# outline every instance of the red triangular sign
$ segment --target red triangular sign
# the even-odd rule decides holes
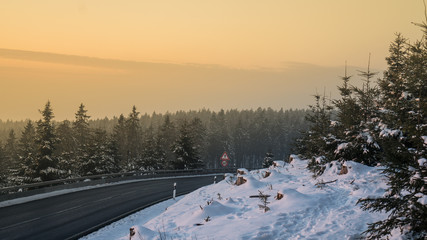
[[[225,160],[226,161],[230,160],[226,152],[224,152],[221,158],[221,160]]]

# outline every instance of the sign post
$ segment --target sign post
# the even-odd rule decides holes
[[[220,162],[223,167],[227,167],[230,159],[227,154],[228,153],[224,152],[221,157],[220,160]]]

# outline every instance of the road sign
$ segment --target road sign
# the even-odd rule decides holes
[[[225,151],[221,157],[221,161],[229,161],[230,160],[226,152]]]
[[[228,161],[226,160],[221,160],[221,164],[224,168],[225,167],[228,165]]]
[[[220,160],[221,165],[224,167],[228,166],[228,162],[230,159],[227,154],[228,153],[224,152],[221,157]]]

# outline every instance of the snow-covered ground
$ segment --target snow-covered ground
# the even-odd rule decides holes
[[[345,162],[348,169],[348,174],[339,175],[341,167],[338,163],[333,163],[328,167],[323,175],[315,179],[306,168],[306,162],[294,156],[294,160],[289,164],[279,161],[275,161],[277,166],[249,172],[243,175],[231,176],[216,184],[201,188],[183,197],[179,200],[170,200],[146,209],[83,238],[85,240],[112,239],[129,239],[129,230],[132,226],[135,230],[135,234],[131,239],[196,239],[200,240],[209,239],[349,239],[359,239],[361,233],[367,229],[367,224],[385,218],[386,213],[372,213],[363,211],[356,205],[357,199],[368,196],[382,196],[386,188],[385,178],[380,174],[381,168],[377,167],[369,167],[353,162]],[[262,204],[260,198],[250,197],[259,195],[261,190],[264,195],[269,195],[267,207],[270,209],[266,212],[258,206]],[[238,186],[234,184],[238,176],[242,176],[246,182]],[[397,232],[391,239],[401,239]],[[281,199],[276,198],[279,194],[283,195]],[[265,177],[268,170],[270,175]],[[322,182],[327,184],[318,184]]]

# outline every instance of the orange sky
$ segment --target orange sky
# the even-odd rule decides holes
[[[346,60],[353,70],[366,67],[368,53],[372,54],[371,67],[380,71],[384,70],[389,43],[393,40],[396,31],[413,40],[418,39],[422,32],[410,23],[423,21],[424,7],[422,0],[362,0],[356,1],[334,0],[312,0],[302,1],[274,0],[258,1],[254,0],[212,1],[187,0],[181,1],[128,0],[124,1],[100,0],[48,0],[38,1],[8,0],[1,3],[0,14],[0,119],[40,119],[38,111],[50,98],[58,120],[72,119],[80,103],[84,102],[93,118],[127,114],[135,104],[140,112],[159,112],[207,108],[215,110],[222,108],[247,108],[268,107],[301,108],[312,102],[311,95],[324,89],[332,95],[336,95],[337,76],[343,73],[343,64]]]

